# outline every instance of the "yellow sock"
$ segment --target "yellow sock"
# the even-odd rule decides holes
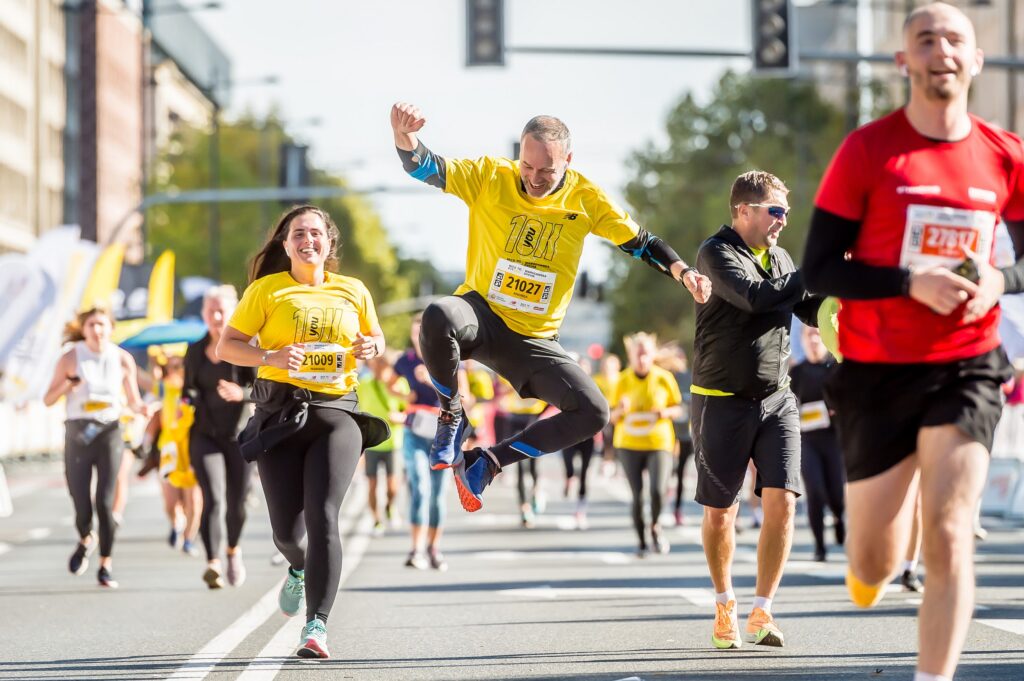
[[[846,575],[846,583],[851,601],[857,606],[863,608],[870,608],[875,606],[883,597],[885,591],[886,581],[876,585],[868,585],[858,579],[848,567]]]

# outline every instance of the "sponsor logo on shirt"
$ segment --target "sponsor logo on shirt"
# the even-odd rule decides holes
[[[897,193],[900,194],[923,195],[936,195],[941,194],[941,187],[937,185],[924,185],[920,186],[901,186],[897,187]]]

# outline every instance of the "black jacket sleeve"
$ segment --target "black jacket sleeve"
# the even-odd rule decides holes
[[[193,406],[197,405],[200,398],[200,392],[196,381],[196,377],[201,367],[200,363],[205,350],[205,343],[208,339],[203,339],[198,342],[190,343],[187,347],[184,359],[183,401]]]
[[[1006,293],[1019,293],[1024,292],[1024,221],[1007,221],[1006,226],[1014,246],[1015,255],[1018,259],[1013,266],[1000,269],[1004,276]]]
[[[821,296],[807,294],[804,300],[794,306],[794,314],[800,321],[806,325],[814,327],[818,327],[818,311],[825,298]]]
[[[801,269],[806,279],[807,288],[816,294],[837,296],[848,299],[874,299],[900,296],[905,294],[909,285],[909,270],[903,268],[873,266],[845,259],[847,252],[853,247],[861,226],[861,222],[849,220],[819,208],[814,208]]]
[[[746,312],[759,313],[792,308],[804,298],[805,291],[799,270],[771,279],[756,280],[750,277],[739,261],[737,254],[721,241],[705,242],[698,255],[697,269],[711,279],[713,295],[717,295],[732,305]]]

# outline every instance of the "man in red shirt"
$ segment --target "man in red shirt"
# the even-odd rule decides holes
[[[829,380],[826,393],[835,412],[848,474],[848,586],[853,602],[867,608],[879,601],[907,546],[918,488],[923,496],[924,559],[928,580],[920,615],[917,681],[943,681],[953,676],[971,618],[974,595],[972,519],[985,480],[993,434],[1002,406],[1000,386],[1011,374],[997,334],[999,295],[1024,290],[1024,260],[1000,271],[991,266],[996,224],[1004,220],[1017,247],[1024,245],[1024,150],[1020,139],[966,112],[969,86],[984,64],[971,22],[957,8],[935,2],[912,11],[904,25],[904,49],[896,54],[896,64],[910,81],[910,100],[903,108],[850,134],[837,152],[819,187],[802,268],[809,290],[840,297],[839,346],[845,360]]]

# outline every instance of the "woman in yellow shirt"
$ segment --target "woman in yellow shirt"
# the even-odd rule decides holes
[[[336,274],[340,233],[328,214],[315,206],[303,205],[286,212],[253,262],[251,281],[221,337],[217,350],[219,358],[237,366],[259,366],[252,394],[257,411],[239,437],[243,457],[256,460],[269,511],[275,543],[290,565],[278,602],[286,616],[297,615],[305,599],[306,623],[297,653],[301,657],[328,658],[326,622],[339,588],[342,560],[339,512],[362,451],[386,440],[390,434],[386,421],[358,411],[356,361],[381,355],[385,342],[370,294],[361,280]]]
[[[672,419],[682,416],[682,399],[676,379],[670,372],[655,366],[656,337],[642,332],[624,338],[630,366],[622,372],[615,389],[611,421],[615,423],[614,444],[627,477],[633,495],[632,516],[639,541],[638,556],[644,557],[649,553],[643,510],[643,471],[647,471],[650,485],[651,513],[650,533],[654,549],[660,553],[667,553],[670,547],[662,532],[658,521],[661,511],[663,487],[675,438]]]

